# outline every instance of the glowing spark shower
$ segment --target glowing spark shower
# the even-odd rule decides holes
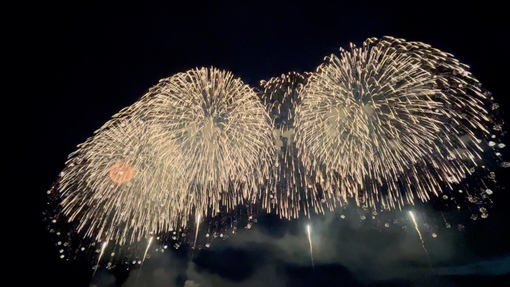
[[[158,136],[172,141],[176,152],[171,154],[172,158],[167,158],[174,170],[181,170],[185,177],[179,180],[185,183],[185,190],[173,194],[181,199],[181,205],[192,205],[198,215],[215,215],[223,205],[232,210],[238,205],[248,202],[253,202],[259,197],[259,189],[263,188],[269,175],[270,159],[274,157],[275,148],[272,144],[273,140],[271,122],[270,118],[254,90],[231,73],[213,68],[209,69],[192,69],[185,73],[179,73],[169,78],[162,80],[142,98],[149,102],[150,108],[146,112],[152,117],[153,123],[164,131]]]
[[[172,194],[182,189],[177,181],[179,172],[166,168],[169,164],[166,159],[173,149],[171,142],[160,137],[161,132],[157,125],[149,123],[143,115],[143,110],[149,108],[145,102],[140,102],[120,112],[96,132],[95,136],[80,144],[77,150],[71,154],[51,193],[60,204],[63,219],[76,225],[76,230],[84,236],[98,241],[111,240],[118,244],[137,241],[154,231],[164,229],[172,225],[184,224],[186,218],[182,218],[187,206],[179,205],[179,197]]]
[[[269,165],[274,155],[273,137],[270,118],[254,90],[229,72],[213,68],[196,68],[161,80],[136,102],[115,115],[72,153],[49,194],[58,205],[56,217],[71,222],[83,237],[98,241],[111,240],[120,245],[139,241],[148,235],[186,228],[196,215],[215,216],[222,207],[232,211],[239,204],[255,202],[269,175]]]
[[[188,240],[193,249],[198,249],[199,227],[204,226],[206,238],[227,238],[227,228],[235,232],[237,222],[247,222],[247,229],[255,222],[253,210],[273,211],[283,218],[293,218],[345,208],[352,202],[372,216],[383,210],[401,209],[404,205],[440,198],[460,207],[461,197],[478,208],[482,218],[487,217],[486,203],[490,203],[491,188],[487,183],[496,180],[485,164],[486,153],[506,146],[495,141],[502,128],[493,111],[499,107],[465,65],[449,54],[423,43],[388,37],[367,39],[359,48],[352,43],[349,50],[340,49],[339,55],[331,54],[314,72],[301,74],[292,72],[260,82],[259,92],[229,72],[213,68],[197,68],[162,79],[133,104],[121,110],[71,153],[56,181],[48,193],[52,204],[50,223],[65,222],[82,239],[104,243],[98,261],[102,258],[106,242],[111,241],[113,245],[129,245],[150,237],[143,259],[144,260],[154,237],[177,242],[172,246],[179,248],[178,240]],[[469,176],[480,178],[480,184],[459,188]],[[306,226],[311,260],[314,267],[310,224]],[[424,249],[428,256],[414,214],[410,212]],[[68,232],[56,232],[52,225],[51,231],[62,237]],[[480,169],[490,175],[482,179]],[[237,220],[243,216],[248,220]]]
[[[148,241],[148,243],[143,256],[142,261],[142,266],[143,264],[144,263],[146,258],[147,258],[147,253],[150,247],[153,240],[153,236],[151,236]]]
[[[280,76],[261,81],[261,97],[267,108],[273,120],[275,141],[277,152],[273,166],[273,170],[269,184],[270,187],[268,196],[264,200],[269,212],[274,208],[276,213],[285,218],[296,218],[300,216],[300,212],[303,211],[305,215],[310,216],[311,209],[319,214],[324,212],[321,202],[321,197],[316,187],[310,179],[305,177],[306,173],[302,164],[298,156],[294,140],[294,125],[295,109],[298,104],[298,96],[306,81],[305,76],[295,72],[290,72]]]
[[[340,49],[340,55],[330,55],[308,79],[300,94],[300,103],[296,109],[295,138],[299,156],[305,166],[305,170],[319,182],[327,198],[334,198],[336,205],[344,206],[352,198],[356,205],[373,209],[400,209],[406,204],[412,204],[417,199],[424,202],[436,197],[460,183],[479,166],[485,146],[482,140],[490,138],[490,129],[495,123],[490,110],[491,102],[490,94],[482,91],[480,84],[468,70],[467,66],[461,63],[451,55],[434,48],[427,44],[389,37],[369,38],[358,48],[352,43],[349,50]]]

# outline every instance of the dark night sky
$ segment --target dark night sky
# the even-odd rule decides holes
[[[242,1],[177,2],[111,5],[69,4],[62,6],[30,6],[25,12],[32,21],[27,26],[23,59],[29,62],[30,72],[24,85],[31,88],[27,97],[19,98],[31,123],[27,141],[31,145],[23,154],[21,164],[29,179],[21,182],[23,194],[30,198],[28,208],[29,227],[23,234],[26,253],[17,256],[23,263],[16,270],[30,274],[37,270],[37,284],[25,284],[32,276],[16,276],[22,286],[88,286],[92,271],[83,262],[68,262],[58,259],[58,253],[42,222],[47,191],[64,165],[67,155],[119,110],[133,103],[160,79],[198,66],[213,66],[231,71],[249,85],[257,85],[259,81],[291,71],[305,72],[314,70],[325,57],[352,42],[360,45],[366,38],[388,35],[427,43],[452,54],[471,67],[471,71],[501,104],[501,111],[507,120],[510,101],[506,104],[508,71],[507,31],[503,25],[508,21],[503,4],[488,4],[484,1],[434,1],[391,2],[339,1],[335,4],[318,1],[259,1],[255,4],[246,4]],[[124,274],[103,270],[96,273],[95,282],[98,286],[184,286],[188,287],[235,286],[480,286],[501,286],[489,282],[505,282],[510,271],[510,237],[507,233],[510,197],[505,188],[494,195],[494,208],[487,219],[475,221],[465,219],[466,230],[438,228],[436,239],[428,235],[424,238],[436,276],[428,274],[423,248],[411,224],[405,231],[398,223],[382,230],[362,225],[354,215],[342,221],[337,214],[317,216],[311,220],[281,221],[265,216],[250,230],[243,230],[197,255],[193,263],[174,252],[154,255],[146,262],[135,285],[135,272]],[[311,270],[304,224],[312,221],[316,271]],[[428,221],[438,218],[437,212],[429,210]],[[501,169],[497,176],[502,177],[509,169]],[[406,223],[405,215],[400,215],[400,222]],[[508,186],[502,178],[501,186]]]

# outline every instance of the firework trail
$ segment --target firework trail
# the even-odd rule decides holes
[[[143,267],[143,263],[144,263],[147,256],[148,251],[151,245],[153,240],[153,236],[151,236],[148,241],[148,243],[146,248],[142,259],[142,263],[141,263]]]
[[[427,250],[421,233],[418,227],[418,225],[414,215],[412,211],[409,211],[409,214],[419,237],[421,242],[422,247],[424,251],[430,268],[432,269],[431,266],[430,258]]]
[[[487,139],[490,134],[489,127],[495,123],[490,111],[491,101],[490,95],[482,91],[479,83],[470,73],[467,66],[461,63],[451,55],[420,42],[412,42],[390,37],[384,37],[380,39],[370,38],[360,47],[351,44],[350,50],[340,49],[340,56],[332,54],[308,78],[300,94],[300,103],[296,109],[295,132],[296,147],[307,172],[317,172],[314,176],[321,186],[326,197],[334,198],[337,205],[344,206],[352,198],[357,206],[373,209],[401,209],[403,205],[413,203],[418,199],[424,202],[440,195],[445,187],[450,189],[471,174],[482,158],[483,148],[482,139]]]
[[[275,143],[277,151],[269,184],[269,193],[265,200],[264,206],[267,207],[269,212],[274,208],[281,217],[288,218],[296,218],[300,216],[300,212],[303,211],[305,215],[310,215],[310,209],[313,208],[316,213],[322,213],[324,212],[319,191],[315,188],[315,184],[309,183],[305,175],[304,167],[297,155],[297,150],[294,141],[294,125],[295,109],[297,104],[299,94],[306,81],[306,77],[296,72],[289,72],[278,77],[274,77],[260,82],[261,91],[260,92],[262,100],[266,106],[273,120]]]
[[[196,245],[198,237],[200,222],[201,218],[200,214],[198,214],[196,220],[196,224],[195,237],[193,245],[193,249],[197,248],[196,247]]]
[[[312,243],[311,234],[311,228],[309,224],[305,227],[307,228],[307,233],[309,244],[309,248],[310,256],[313,270],[314,268],[315,270],[314,264]]]
[[[106,248],[108,242],[106,240],[101,246],[100,254],[99,254],[96,265],[95,265],[93,273],[91,277],[91,283],[96,273],[98,268],[99,268],[99,264]]]
[[[115,115],[72,153],[49,195],[58,198],[60,216],[73,223],[80,234],[97,241],[112,240],[117,244],[133,243],[154,234],[180,229],[194,223],[195,214],[214,216],[221,208],[229,210],[244,202],[253,202],[259,197],[259,189],[269,176],[269,165],[274,157],[274,147],[270,117],[254,90],[228,72],[213,68],[197,68],[161,80],[136,102]]]
[[[142,268],[145,261],[146,260],[148,251],[153,241],[153,236],[151,236],[148,241],[147,246],[144,253],[141,261],[139,271],[138,269],[137,276],[135,282],[135,286],[138,281],[141,273],[142,272]]]

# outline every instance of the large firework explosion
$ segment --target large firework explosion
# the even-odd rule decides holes
[[[496,179],[484,152],[495,148],[495,140],[501,133],[501,125],[495,118],[496,105],[465,66],[451,55],[423,43],[384,37],[367,39],[361,47],[351,46],[349,50],[340,49],[340,55],[331,55],[312,73],[301,74],[292,72],[261,82],[259,94],[229,72],[213,68],[196,68],[161,80],[135,103],[116,114],[72,153],[49,194],[53,205],[48,217],[51,222],[69,221],[79,240],[90,240],[98,253],[98,242],[114,241],[116,246],[137,242],[151,242],[154,236],[165,247],[169,244],[177,249],[183,242],[194,246],[208,246],[215,237],[226,238],[240,226],[250,226],[257,220],[252,217],[258,210],[275,211],[280,217],[291,218],[345,208],[351,200],[363,209],[356,210],[362,220],[372,218],[376,225],[389,226],[388,221],[373,216],[382,210],[402,209],[404,205],[430,201],[439,198],[456,207],[466,201],[475,205],[482,217],[486,217],[485,204],[490,203],[490,186]],[[477,178],[478,183],[465,185],[467,177]],[[199,233],[205,240],[196,241]],[[56,233],[52,223],[50,229]]]
[[[461,63],[451,55],[434,48],[427,44],[389,37],[367,39],[360,48],[352,44],[349,50],[340,49],[340,55],[331,54],[310,76],[300,95],[300,104],[296,109],[295,135],[298,152],[308,172],[316,172],[314,176],[328,197],[334,198],[339,206],[344,206],[352,198],[358,206],[376,210],[401,209],[405,204],[413,204],[418,199],[423,202],[442,195],[446,189],[451,189],[473,173],[482,160],[483,153],[492,128],[496,124],[491,113],[492,100],[489,94],[482,91],[480,83],[470,73],[467,66]]]
[[[270,118],[254,91],[231,73],[214,68],[197,68],[161,80],[135,103],[115,115],[72,153],[49,194],[53,202],[58,202],[52,222],[64,219],[72,223],[77,232],[84,238],[97,242],[112,241],[119,245],[136,242],[151,236],[170,236],[173,240],[186,233],[187,227],[200,225],[200,219],[215,223],[220,231],[226,228],[222,215],[235,217],[232,212],[240,205],[254,203],[259,195],[259,190],[268,177],[270,159],[274,158],[274,148]]]

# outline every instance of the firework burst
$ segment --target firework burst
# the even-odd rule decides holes
[[[243,203],[254,202],[259,196],[259,189],[268,178],[270,161],[273,157],[273,139],[270,118],[254,91],[229,72],[213,68],[197,68],[162,80],[131,106],[124,109],[114,116],[73,152],[49,193],[53,200],[58,202],[57,217],[73,223],[79,234],[96,242],[112,240],[118,244],[133,243],[157,234],[183,229],[194,224],[197,216],[215,216],[221,211],[228,211]]]
[[[208,246],[213,238],[227,238],[230,231],[235,233],[238,225],[249,227],[256,222],[254,214],[263,209],[269,212],[275,210],[281,217],[290,218],[344,208],[352,201],[362,208],[361,221],[384,210],[402,209],[403,205],[429,201],[435,198],[445,199],[457,208],[467,202],[485,218],[496,177],[486,160],[488,152],[505,146],[496,139],[504,133],[494,110],[498,107],[465,66],[451,55],[423,43],[384,37],[367,39],[360,48],[352,45],[349,50],[340,49],[340,54],[327,57],[314,73],[301,74],[292,72],[261,82],[258,93],[230,72],[214,68],[197,68],[162,79],[135,103],[117,113],[72,153],[48,194],[51,202],[47,215],[49,230],[57,236],[60,246],[71,249],[74,240],[85,241],[96,250],[97,266],[108,250],[113,254],[124,245],[149,240],[142,250],[142,264],[150,247],[159,245],[162,251],[170,242],[177,250],[185,241],[197,249]],[[62,232],[57,223],[70,222],[72,232]],[[476,178],[479,184],[465,184],[467,177]],[[203,244],[198,235],[205,236],[207,243]]]
[[[270,117],[254,90],[239,79],[234,77],[232,73],[214,68],[197,68],[162,80],[142,98],[151,103],[148,112],[153,124],[162,130],[161,137],[170,140],[175,148],[172,153],[172,167],[180,174],[185,176],[178,181],[186,183],[184,192],[175,196],[184,197],[195,206],[196,212],[205,215],[220,213],[220,207],[225,206],[232,211],[239,204],[255,202],[260,195],[260,189],[264,187],[269,176],[270,164],[275,152]]]
[[[480,83],[470,73],[467,66],[461,63],[451,55],[420,42],[412,42],[390,37],[367,39],[360,48],[352,44],[349,50],[340,49],[340,56],[332,54],[309,77],[300,95],[300,103],[296,110],[295,135],[298,152],[308,172],[314,171],[316,180],[327,194],[343,207],[350,197],[360,206],[375,209],[398,209],[417,200],[427,201],[442,194],[445,187],[452,189],[454,185],[462,182],[480,163],[485,146],[482,140],[488,138],[494,120],[490,114],[491,100],[489,94],[482,91]]]
[[[54,191],[60,200],[61,213],[69,222],[75,222],[77,231],[90,238],[97,240],[114,240],[120,244],[136,241],[156,230],[167,230],[169,226],[179,225],[187,219],[182,217],[183,209],[171,194],[180,189],[174,175],[167,172],[162,151],[169,148],[168,142],[158,140],[157,127],[149,125],[140,118],[121,114],[106,124],[85,142],[79,145],[77,150],[71,154],[54,187]]]

